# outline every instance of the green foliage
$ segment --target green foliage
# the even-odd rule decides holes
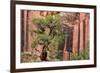
[[[44,48],[47,50],[47,59],[51,61],[59,60],[57,59],[58,57],[57,58],[58,54],[57,56],[58,49],[58,45],[63,41],[64,37],[63,31],[62,30],[61,19],[60,15],[56,14],[54,15],[48,15],[43,18],[37,18],[33,20],[33,23],[36,25],[38,25],[39,29],[37,30],[32,29],[32,32],[36,34],[36,36],[34,39],[33,37],[32,48],[35,48],[37,46],[35,45],[41,44],[47,47]],[[47,28],[50,29],[50,32],[48,32],[48,36],[45,32],[46,27]]]
[[[33,23],[37,25],[41,25],[42,22],[43,24],[43,20],[39,18],[37,18],[33,20]]]
[[[85,60],[89,59],[89,49],[88,48],[84,49],[81,53],[80,51],[79,54],[75,53],[71,55],[71,60]]]
[[[58,26],[60,22],[61,18],[60,15],[56,14],[54,15],[48,15],[44,17],[46,18],[37,18],[33,20],[33,23],[40,26],[41,27],[45,28],[46,27],[51,27],[55,25],[57,25]]]

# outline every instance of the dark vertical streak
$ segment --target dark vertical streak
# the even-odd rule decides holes
[[[29,11],[27,10],[26,22],[26,48],[28,51],[28,28],[29,27],[28,24],[29,26],[28,21],[29,16],[28,18],[29,14],[28,16]]]
[[[83,49],[85,49],[85,32],[86,34],[85,29],[85,19],[83,22]]]
[[[79,21],[78,30],[78,54],[79,56],[80,44],[80,23]],[[80,18],[80,13],[79,15],[79,20]]]
[[[24,51],[24,11],[22,9],[21,14],[21,51]]]
[[[72,42],[71,43],[71,52],[74,52],[72,51],[73,49],[73,29],[75,28],[72,28],[72,33],[71,31],[72,36],[71,34],[72,41],[71,39]]]
[[[75,28],[72,28],[71,37],[72,41],[71,39],[72,43],[71,41],[71,51],[69,55],[69,60],[71,60],[71,52],[73,52],[73,29]]]
[[[68,52],[69,58],[68,60],[70,60],[70,54],[72,53]]]
[[[68,30],[66,34],[67,36],[66,35],[67,41],[66,46],[67,48],[65,49],[69,52],[72,52],[72,29]]]

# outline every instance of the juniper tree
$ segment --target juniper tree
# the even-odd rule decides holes
[[[32,44],[32,48],[36,48],[36,46],[40,44],[41,45],[43,45],[42,52],[40,58],[42,61],[47,61],[45,60],[53,61],[58,60],[58,57],[57,57],[59,53],[58,52],[59,44],[63,42],[64,40],[64,34],[62,30],[61,19],[60,15],[58,14],[54,14],[56,15],[48,15],[43,18],[37,18],[33,20],[34,25],[37,25],[38,26],[38,30],[36,30],[32,29],[32,32],[36,34],[35,38],[33,38]],[[46,31],[46,29],[48,30],[50,31]]]

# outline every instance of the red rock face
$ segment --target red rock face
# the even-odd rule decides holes
[[[79,31],[79,20],[76,20],[74,25],[73,34],[73,44],[72,42],[73,46],[73,53],[79,52],[78,51],[78,43],[79,37],[78,39]]]
[[[83,22],[85,18],[85,14],[84,13],[80,13],[80,48],[78,49],[83,50],[83,35],[84,37],[83,32],[83,30],[84,26],[83,28],[84,23]]]
[[[77,52],[80,51],[78,52],[83,51],[83,49],[84,49],[88,46],[89,40],[89,14],[84,13],[80,13],[79,20],[77,21],[76,22],[74,26],[73,37],[73,52]],[[79,35],[79,36],[78,37],[78,35]],[[79,46],[79,47],[78,48],[78,46]]]
[[[32,38],[33,36],[31,32],[31,29],[33,29],[37,30],[38,29],[34,24],[33,26],[32,20],[35,18],[41,17],[40,14],[40,12],[38,11],[30,11],[24,10],[24,50],[31,51],[32,51],[31,44],[32,42]],[[35,34],[34,33],[34,35],[35,35]]]
[[[83,13],[79,13],[79,18],[71,23],[74,23],[69,27],[73,27],[73,32],[72,39],[73,37],[72,44],[72,52],[75,53],[76,52],[77,54],[80,50],[81,51],[87,47],[88,45],[87,46],[89,39],[89,32],[90,34],[89,29],[89,14]],[[23,14],[24,16],[24,21],[23,19],[24,23],[24,29],[23,27],[24,31],[24,47],[20,49],[24,49],[24,51],[28,51],[31,52],[32,51],[32,47],[31,46],[32,40],[35,35],[35,34],[30,32],[32,28],[33,29],[37,30],[39,28],[35,25],[33,25],[32,21],[34,18],[38,18],[38,17],[42,18],[47,15],[51,14],[55,14],[58,12],[54,12],[40,11],[30,11],[24,10]],[[63,52],[63,58],[64,60],[68,60],[69,58],[69,54],[66,50],[65,48],[67,47],[64,47]],[[48,27],[47,29],[45,29],[46,32],[50,32],[49,31]],[[66,44],[66,41],[65,42]],[[39,47],[40,49],[40,46]],[[40,50],[41,52],[41,49]]]

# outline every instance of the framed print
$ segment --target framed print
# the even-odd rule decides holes
[[[90,5],[83,5],[71,4],[51,3],[38,2],[24,1],[11,1],[11,72],[20,72],[35,71],[50,70],[69,69],[75,68],[79,68],[96,67],[96,6]]]

